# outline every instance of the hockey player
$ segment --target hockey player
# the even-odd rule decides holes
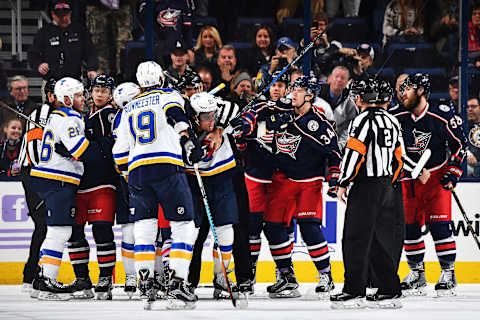
[[[84,134],[84,122],[80,113],[83,109],[84,103],[83,86],[78,80],[67,77],[59,80],[55,85],[55,95],[62,107],[52,112],[44,129],[39,164],[31,169],[32,187],[45,203],[48,212],[47,221],[47,234],[41,250],[41,274],[38,283],[39,294],[38,298],[44,300],[66,300],[71,299],[72,287],[59,285],[56,279],[61,262],[64,245],[71,238],[72,228],[75,224],[75,195],[83,173],[84,167],[81,161],[94,161],[103,156],[102,151],[97,143],[89,143]],[[65,157],[67,152],[70,158]]]
[[[433,105],[428,100],[430,92],[430,81],[427,74],[414,74],[408,76],[400,88],[406,110],[396,114],[404,132],[412,132],[414,137],[410,143],[406,142],[407,155],[416,162],[427,148],[433,153],[426,165],[431,174],[429,181],[424,185],[416,181],[402,181],[405,212],[406,234],[404,246],[410,271],[401,284],[403,290],[407,293],[424,294],[424,289],[426,285],[425,271],[423,262],[425,247],[423,236],[428,229],[434,241],[442,272],[435,289],[439,295],[453,294],[456,283],[454,268],[456,253],[456,245],[452,234],[451,205],[451,194],[450,189],[455,187],[462,174],[462,163],[465,156],[465,149],[466,139],[462,128],[463,120],[447,105]]]
[[[82,231],[78,235],[75,228],[72,239],[68,244],[69,255],[76,275],[76,280],[72,285],[76,291],[84,291],[91,288],[88,266],[90,248],[83,231],[86,222],[92,223],[92,232],[96,245],[98,266],[100,270],[98,284],[94,287],[97,300],[112,300],[111,290],[113,286],[112,275],[116,260],[116,247],[112,227],[114,223],[116,191],[119,179],[118,174],[115,170],[111,153],[111,149],[113,145],[112,131],[112,125],[116,110],[112,103],[112,94],[115,84],[113,77],[99,74],[91,83],[91,94],[92,100],[86,120],[85,136],[90,141],[95,141],[102,145],[105,156],[101,161],[85,164],[83,174],[76,197],[76,220]],[[79,294],[80,298],[92,298],[89,295],[85,296]]]
[[[114,158],[121,171],[128,170],[128,181],[130,193],[130,208],[135,220],[134,230],[135,240],[135,265],[139,278],[139,289],[147,295],[148,300],[146,305],[147,309],[155,299],[154,279],[155,243],[157,232],[158,203],[162,206],[166,219],[170,221],[173,241],[170,254],[170,266],[172,274],[168,292],[173,307],[194,307],[196,298],[187,288],[185,281],[188,275],[188,268],[192,252],[192,247],[195,237],[193,217],[194,213],[191,193],[184,171],[184,161],[190,164],[196,163],[203,157],[204,153],[188,123],[183,107],[184,101],[178,93],[171,89],[161,89],[164,79],[162,68],[152,60],[140,64],[137,69],[137,79],[142,92],[123,109],[119,126],[117,130],[117,139],[113,148]]]
[[[218,239],[224,265],[223,269],[216,250],[213,251],[214,269],[213,283],[214,287],[214,298],[220,298],[222,292],[228,292],[226,281],[222,269],[228,270],[232,253],[234,234],[232,226],[238,222],[238,213],[237,202],[232,179],[236,169],[236,163],[228,137],[224,135],[223,144],[215,151],[208,147],[209,151],[205,158],[200,161],[198,165],[205,187],[213,221]],[[215,127],[215,115],[217,111],[216,98],[212,95],[204,92],[192,95],[190,102],[195,115],[192,119],[192,125],[196,133],[200,138],[213,131]],[[197,180],[192,167],[187,165],[188,179],[193,196],[196,213],[196,227],[199,228],[201,224],[208,224],[207,218]],[[233,291],[238,290],[230,280],[230,286]],[[203,247],[203,243],[194,243]]]
[[[121,248],[122,260],[126,276],[124,290],[130,298],[136,290],[137,282],[134,260],[134,222],[133,217],[130,213],[129,208],[128,182],[128,174],[126,171],[121,173],[121,177],[118,185],[116,201],[116,222],[121,225],[122,231],[122,239]],[[122,114],[122,110],[134,97],[140,93],[140,89],[137,84],[130,82],[125,82],[116,87],[113,93],[113,98],[116,105],[119,109],[115,117],[112,130],[114,141],[117,138],[116,133]]]
[[[319,282],[315,290],[320,295],[327,293],[334,287],[330,269],[328,247],[321,228],[321,222],[323,217],[322,198],[321,192],[325,169],[325,162],[328,158],[329,172],[328,180],[330,185],[329,196],[334,194],[339,173],[340,155],[333,126],[319,110],[312,105],[315,87],[306,77],[302,76],[293,83],[292,99],[293,113],[286,113],[292,117],[273,115],[267,123],[267,129],[274,130],[274,139],[271,147],[275,149],[275,166],[279,169],[273,173],[272,183],[267,194],[267,206],[264,217],[265,224],[264,231],[269,243],[271,252],[280,274],[275,284],[266,288],[271,297],[281,297],[298,287],[293,271],[291,258],[292,244],[288,236],[286,227],[290,222],[292,217],[296,217],[301,231],[302,237],[306,244],[310,255],[319,273]]]

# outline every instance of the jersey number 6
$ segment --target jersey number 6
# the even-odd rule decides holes
[[[44,134],[41,152],[40,157],[40,161],[43,162],[47,162],[50,160],[52,153],[53,149],[52,144],[54,140],[53,132],[49,130],[44,133]]]

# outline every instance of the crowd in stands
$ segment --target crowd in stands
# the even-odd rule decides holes
[[[454,0],[380,0],[372,1],[350,0],[311,0],[311,39],[322,33],[311,52],[311,71],[321,84],[317,95],[328,103],[333,113],[337,107],[345,108],[345,91],[348,81],[377,73],[394,84],[398,75],[420,71],[431,74],[432,84],[432,101],[443,101],[459,112],[458,76],[459,2]],[[243,105],[271,81],[274,74],[291,62],[305,45],[303,41],[304,15],[303,1],[272,0],[252,1],[206,0],[163,0],[153,2],[154,59],[162,65],[174,82],[178,81],[186,74],[196,72],[208,90],[224,82],[226,88],[219,93],[222,97]],[[116,1],[67,0],[63,1],[30,1],[30,9],[45,10],[53,20],[38,31],[28,52],[29,67],[45,80],[69,76],[91,80],[98,74],[111,74],[118,82],[135,79],[134,71],[139,62],[145,60],[145,33],[147,14],[147,1],[123,0]],[[469,80],[468,120],[470,129],[476,127],[480,121],[478,95],[480,88],[480,37],[480,5],[472,1],[470,6],[471,18],[468,24]],[[1,174],[15,175],[11,167],[25,121],[10,121],[19,117],[1,107],[0,118],[4,134],[1,143]],[[0,62],[0,91],[5,85],[9,96],[3,102],[23,113],[27,113],[35,104],[29,99],[27,79],[21,76],[12,77],[7,82],[7,74]],[[478,176],[479,152],[469,152],[469,175]],[[290,68],[291,77],[302,74],[303,61]],[[68,4],[73,10],[63,10],[62,3]],[[472,146],[478,149],[474,142],[479,138],[469,140]]]

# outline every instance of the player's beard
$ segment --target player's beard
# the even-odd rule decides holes
[[[413,96],[412,99],[404,99],[403,102],[404,106],[409,110],[412,111],[417,107],[420,102],[421,97],[415,92],[414,98]]]

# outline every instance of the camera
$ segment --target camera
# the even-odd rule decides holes
[[[284,57],[278,59],[279,63],[277,68],[283,68],[288,65],[288,61],[287,58],[282,58]]]
[[[319,25],[318,21],[314,21],[312,24],[312,27],[317,28],[319,27]]]

